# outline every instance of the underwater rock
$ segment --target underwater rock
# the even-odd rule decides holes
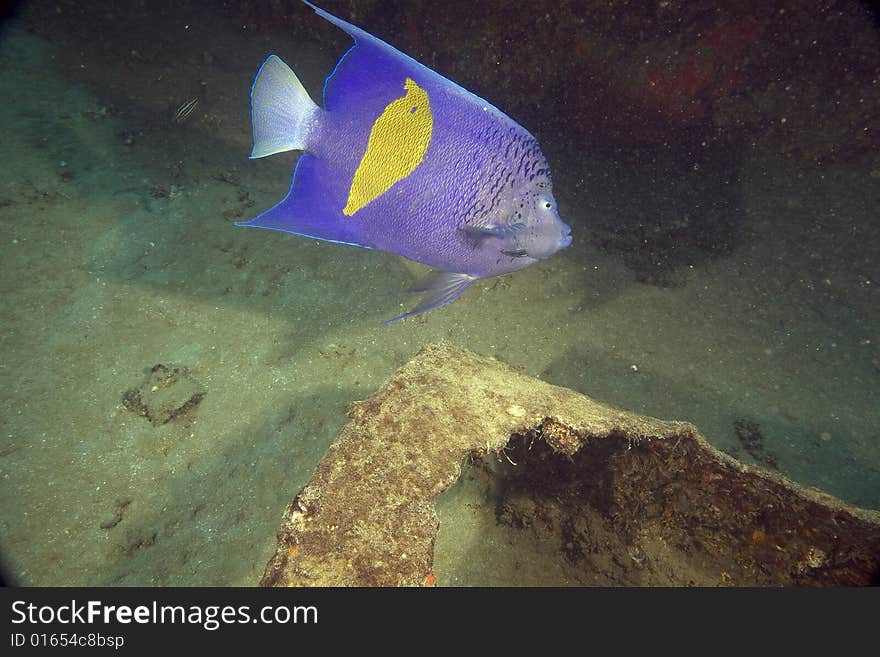
[[[202,400],[206,393],[192,377],[188,369],[181,366],[169,366],[157,364],[151,368],[148,380],[139,387],[126,391],[123,396],[123,405],[129,410],[144,417],[155,426],[161,426],[175,419],[186,415],[195,409]]]
[[[350,419],[307,483],[285,511],[274,555],[269,561],[260,584],[267,586],[399,586],[433,584],[434,541],[438,531],[435,498],[459,478],[466,458],[480,462],[484,456],[505,457],[491,477],[506,477],[496,508],[497,522],[525,531],[540,531],[559,545],[558,554],[572,572],[571,583],[596,582],[597,560],[610,565],[603,584],[728,585],[860,585],[880,582],[880,512],[855,508],[820,491],[798,485],[777,474],[739,462],[711,447],[692,424],[653,419],[604,405],[573,391],[532,378],[503,363],[442,343],[425,347],[369,399],[350,405]],[[592,577],[578,578],[579,569]]]

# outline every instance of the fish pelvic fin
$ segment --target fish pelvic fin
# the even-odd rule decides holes
[[[419,304],[411,310],[382,323],[389,324],[407,317],[418,315],[440,307],[453,301],[474,283],[478,278],[467,274],[438,271],[432,271],[407,292],[425,293]]]
[[[266,59],[258,71],[251,90],[251,106],[254,146],[249,158],[254,159],[291,150],[308,150],[309,133],[318,119],[321,110],[312,100],[295,74],[280,58],[273,54]]]

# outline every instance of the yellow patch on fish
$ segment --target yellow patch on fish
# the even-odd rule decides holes
[[[423,160],[432,136],[433,121],[428,94],[411,79],[407,78],[404,85],[405,95],[391,102],[373,124],[365,152],[354,174],[344,212],[345,216],[350,216],[383,194],[397,182],[407,177]]]

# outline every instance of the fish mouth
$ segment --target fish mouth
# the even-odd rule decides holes
[[[568,225],[563,224],[564,227],[562,237],[560,244],[560,248],[565,248],[571,245],[572,242],[571,229]]]

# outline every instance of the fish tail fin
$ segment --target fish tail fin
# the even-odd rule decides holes
[[[280,58],[273,54],[268,57],[259,69],[251,90],[251,105],[254,144],[250,159],[260,158],[277,153],[293,150],[307,150],[309,133],[318,118],[320,109],[312,100],[295,74]]]

